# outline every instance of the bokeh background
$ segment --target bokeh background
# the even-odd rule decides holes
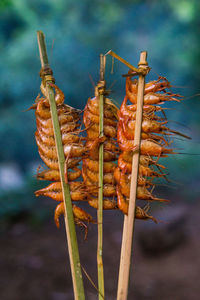
[[[53,222],[53,212],[55,205],[51,199],[36,199],[33,192],[46,184],[37,182],[35,176],[38,165],[42,164],[38,154],[34,136],[36,125],[33,111],[26,111],[33,103],[39,92],[40,80],[39,75],[40,63],[36,35],[36,30],[41,30],[45,33],[49,58],[58,86],[65,92],[67,104],[83,109],[88,97],[93,96],[94,92],[93,82],[97,83],[99,74],[99,53],[105,53],[111,49],[136,66],[138,62],[140,51],[147,50],[149,65],[153,68],[147,80],[155,79],[160,75],[167,77],[173,86],[173,90],[184,96],[184,102],[167,105],[171,109],[166,112],[170,127],[190,136],[192,140],[176,139],[172,145],[180,153],[162,161],[168,166],[170,187],[160,187],[160,193],[172,201],[168,206],[154,207],[154,214],[163,221],[156,227],[148,222],[137,222],[136,226],[133,274],[131,276],[129,299],[164,299],[198,300],[200,291],[199,278],[200,257],[198,252],[200,247],[199,230],[199,191],[200,141],[199,137],[200,89],[199,83],[200,73],[200,21],[199,17],[200,5],[198,0],[135,1],[125,0],[94,1],[52,0],[0,0],[0,92],[0,139],[1,143],[0,160],[0,238],[1,242],[0,261],[0,291],[2,300],[45,299],[60,300],[73,298],[64,227],[57,231]],[[123,218],[120,212],[105,212],[104,252],[106,299],[115,299]],[[81,262],[96,283],[96,226],[89,226],[88,241],[83,240],[84,232],[77,228],[80,246]],[[127,68],[115,60],[113,74],[111,74],[111,58],[108,57],[106,69],[107,86],[112,90],[111,97],[120,104],[125,90],[125,80],[120,75],[127,73]],[[85,277],[86,299],[97,299],[96,291]]]

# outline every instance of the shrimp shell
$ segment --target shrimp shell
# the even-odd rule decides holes
[[[56,181],[60,181],[60,174],[58,170],[52,169],[48,169],[50,170],[46,170],[37,173],[37,179],[41,180]],[[72,170],[75,172],[68,171],[67,174],[68,181],[72,181],[76,179],[81,176],[81,170],[75,167]]]
[[[116,138],[117,134],[117,130],[116,127],[109,125],[104,125],[104,135],[109,138]],[[99,126],[98,124],[95,124],[91,125],[87,131],[88,139],[93,139],[95,136],[95,138],[99,137]]]
[[[116,116],[118,110],[116,106],[109,100],[111,99],[106,98],[104,101],[104,116],[107,118],[114,119]],[[85,109],[89,110],[92,114],[97,115],[99,115],[99,99],[98,97],[94,97],[94,98],[91,99],[91,98],[88,99],[87,104]]]
[[[128,213],[129,199],[125,199],[121,192],[119,187],[117,187],[117,192],[118,206],[121,211],[125,214],[128,215]],[[153,220],[155,223],[159,223],[158,222],[154,217],[147,214],[148,210],[149,209],[142,209],[141,207],[137,206],[136,205],[135,212],[135,218],[138,219],[146,220],[149,219]]]
[[[141,140],[140,151],[141,155],[159,156],[159,157],[164,154],[172,154],[174,153],[172,149],[170,149],[163,147],[155,142],[156,141],[145,140]],[[119,146],[122,151],[125,151],[134,150],[136,147],[134,143],[134,140],[127,140],[122,129],[120,127],[118,130],[118,140]]]
[[[83,165],[84,165],[90,170],[97,173],[99,172],[99,162],[91,159],[84,159],[83,161]],[[116,164],[113,162],[104,162],[103,167],[103,172],[105,173],[109,173],[113,172],[116,167]]]
[[[115,200],[105,199],[103,199],[103,209],[105,210],[116,209],[117,207]],[[89,199],[88,202],[89,205],[96,209],[98,209],[98,198],[91,198],[93,199]]]
[[[99,115],[95,115],[91,113],[90,112],[89,110],[85,110],[84,115],[84,122],[85,126],[89,126],[92,123],[99,124]],[[112,120],[114,119],[104,117],[104,121],[103,121],[105,125],[115,126],[117,125],[116,122],[115,118],[114,120]]]
[[[119,112],[118,110],[118,114],[119,118],[123,118],[128,117],[130,120],[135,119],[136,119],[136,114],[137,104],[129,105],[127,105],[127,104],[128,99],[126,95],[122,103]],[[144,105],[143,106],[143,112],[144,116],[146,112],[146,114],[151,114],[157,111],[163,111],[163,110],[160,106]]]
[[[56,201],[63,201],[63,196],[62,187],[60,182],[56,182],[52,183],[46,187],[35,192],[35,195],[38,196],[42,195],[45,196],[49,197]],[[86,200],[87,196],[87,192],[81,189],[81,187],[80,183],[79,182],[75,182],[70,184],[70,190],[71,200],[74,201],[82,201]],[[80,189],[79,186],[76,184],[79,184],[80,185]],[[72,185],[75,184],[77,185]]]
[[[99,176],[98,172],[94,172],[89,169],[86,169],[86,174],[90,180],[96,184],[98,184],[99,180]],[[106,184],[114,184],[114,178],[113,173],[105,173],[103,176],[103,183]]]

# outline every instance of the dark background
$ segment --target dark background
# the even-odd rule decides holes
[[[36,35],[36,30],[41,30],[45,33],[49,58],[57,83],[66,95],[66,103],[82,110],[88,97],[95,95],[92,81],[97,82],[99,74],[99,53],[105,53],[111,49],[137,67],[140,51],[147,50],[149,66],[153,68],[146,80],[157,79],[158,75],[166,76],[173,86],[173,91],[182,94],[185,100],[180,103],[170,103],[167,113],[169,127],[189,135],[193,140],[175,139],[172,146],[181,153],[162,160],[168,169],[172,183],[167,187],[160,188],[160,193],[172,201],[168,206],[153,207],[157,217],[165,222],[157,225],[158,229],[146,222],[137,222],[136,227],[133,275],[131,278],[130,299],[199,299],[199,270],[200,264],[198,251],[200,244],[198,215],[199,207],[199,155],[200,151],[199,134],[200,89],[199,85],[200,69],[200,23],[199,14],[200,4],[198,0],[162,1],[103,1],[77,1],[1,0],[0,5],[0,54],[0,141],[1,145],[0,158],[0,267],[1,271],[0,282],[1,300],[44,299],[73,299],[71,282],[64,229],[57,230],[53,223],[53,212],[55,205],[52,200],[35,198],[34,191],[46,184],[35,180],[36,168],[41,164],[34,137],[36,127],[34,113],[30,111],[25,112],[33,103],[39,92],[40,80],[39,75],[40,63]],[[105,212],[104,254],[105,280],[107,299],[115,299],[123,217],[120,212]],[[96,225],[89,227],[88,241],[83,241],[84,233],[78,228],[81,258],[81,262],[96,283]],[[112,58],[108,57],[106,69],[107,87],[112,89],[111,98],[120,104],[125,90],[125,80],[120,76],[127,72],[127,68],[115,60],[114,75],[110,74]],[[154,241],[150,243],[154,250],[144,252],[148,233],[151,228],[156,237]],[[85,279],[87,299],[97,299],[94,288]],[[165,238],[163,249],[159,250],[160,241],[158,235]],[[175,226],[166,232],[170,222]],[[175,231],[177,238],[171,238]],[[175,242],[169,243],[167,237]]]

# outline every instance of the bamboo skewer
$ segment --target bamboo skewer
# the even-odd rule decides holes
[[[132,243],[134,227],[135,213],[135,205],[137,193],[137,180],[138,176],[139,156],[139,148],[138,151],[133,154],[132,166],[131,183],[129,205],[128,216],[125,216],[124,221],[122,244],[120,266],[118,283],[117,300],[126,300],[128,295],[128,289],[130,269],[131,257]],[[142,114],[143,110],[144,87],[145,83],[145,72],[139,72],[137,102],[136,121],[134,139],[134,145],[140,147],[141,137]],[[147,62],[146,60],[147,56],[147,52],[143,51],[145,52],[141,52],[139,64],[138,63],[139,69],[147,70]]]
[[[99,182],[98,205],[97,215],[98,219],[98,234],[97,257],[98,279],[99,300],[103,300],[104,298],[104,280],[103,257],[102,258],[103,251],[103,166],[104,158],[103,154],[104,150],[104,146],[102,142],[99,147]],[[105,67],[105,57],[101,53],[100,58],[100,80],[97,87],[98,87],[99,101],[99,138],[103,137],[104,133],[103,126],[104,126],[103,122],[104,112],[104,101],[105,83],[104,79]]]
[[[57,154],[58,158],[60,174],[65,210],[65,225],[67,236],[68,247],[72,277],[74,293],[74,300],[85,300],[85,296],[82,275],[78,246],[75,227],[70,194],[69,185],[65,183],[64,169],[65,159],[63,148],[57,111],[53,89],[47,84],[52,81],[54,77],[47,75],[44,78],[44,84],[45,84],[49,101],[53,126],[56,145]],[[40,57],[42,69],[50,69],[48,59],[45,42],[44,35],[42,31],[38,31],[37,34]]]
[[[104,55],[107,56],[105,55],[110,55],[115,58],[117,59],[128,67],[130,68],[128,69],[131,69],[135,75],[137,75],[141,74],[145,76],[147,73],[147,68],[143,69],[144,68],[137,68],[132,65],[124,59],[111,50],[110,50]],[[148,68],[148,72],[150,70],[149,66]],[[123,74],[122,76],[124,76]]]

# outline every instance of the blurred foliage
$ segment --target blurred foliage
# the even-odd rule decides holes
[[[104,53],[111,49],[135,65],[137,65],[140,50],[147,50],[149,54],[148,60],[152,70],[149,80],[160,74],[167,77],[176,86],[181,86],[186,88],[174,90],[188,97],[199,93],[200,59],[199,47],[200,43],[200,21],[199,16],[200,2],[196,0],[161,1],[99,0],[92,1],[38,0],[1,0],[0,5],[0,28],[0,49],[1,53],[0,70],[0,88],[1,92],[0,103],[0,139],[2,146],[0,160],[6,162],[17,162],[25,173],[30,162],[39,159],[34,139],[35,120],[33,111],[23,112],[31,106],[39,91],[40,80],[39,76],[40,64],[36,36],[36,30],[41,30],[45,33],[50,61],[57,83],[65,93],[67,102],[82,109],[88,97],[93,95],[93,87],[89,77],[93,78],[94,82],[98,81],[99,53]],[[192,136],[194,141],[184,142],[183,152],[194,153],[200,153],[198,132],[199,126],[199,97],[186,100],[183,105],[173,104],[167,114],[170,120],[174,120],[179,123],[187,124],[191,130],[172,122],[170,126]],[[176,176],[186,183],[185,172],[191,175],[191,184],[198,171],[198,165],[199,157],[189,155],[176,157],[172,164],[175,168]],[[111,59],[108,59],[107,70],[108,87],[114,82],[112,97],[120,103],[124,93],[124,81],[120,76],[128,70],[116,61],[114,67],[115,75],[109,75]]]
[[[14,190],[7,192],[9,191],[0,192],[0,231],[12,224],[26,220],[30,225],[36,227],[40,225],[46,218],[53,214],[52,209],[46,205],[46,206],[40,201],[41,199],[35,197],[34,192],[38,189],[43,187],[45,183],[37,182],[35,178],[31,177],[26,177],[26,184],[24,188],[19,190],[19,189]]]

